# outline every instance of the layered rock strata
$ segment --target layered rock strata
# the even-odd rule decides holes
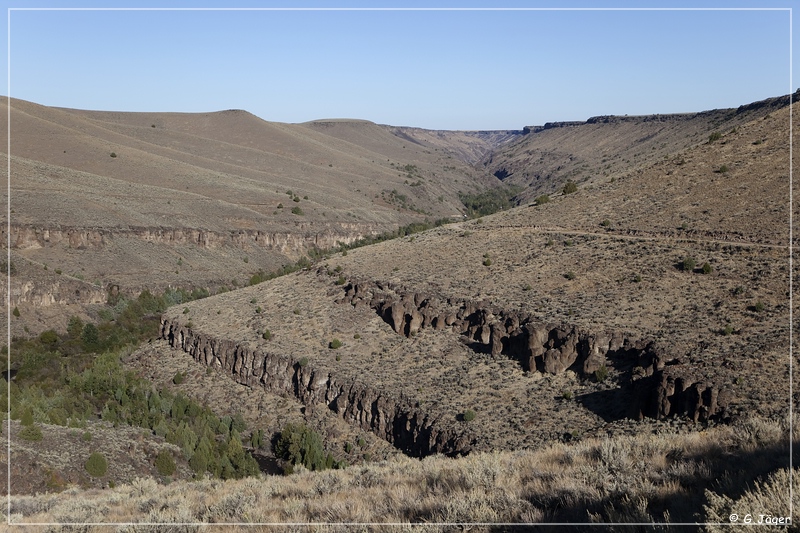
[[[192,244],[204,248],[218,248],[224,246],[243,247],[252,246],[284,252],[290,251],[301,252],[311,248],[324,249],[333,248],[341,243],[349,244],[376,232],[377,228],[371,226],[343,225],[328,227],[298,227],[296,231],[233,230],[229,232],[223,232],[194,228],[146,227],[108,228],[52,227],[29,225],[10,225],[10,241],[13,249],[31,249],[62,245],[75,249],[95,249],[104,247],[109,240],[118,237],[132,237],[147,241],[161,244],[180,245]],[[5,240],[5,228],[0,237]]]

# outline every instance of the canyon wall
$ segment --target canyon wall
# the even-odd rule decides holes
[[[440,453],[452,456],[470,453],[472,440],[468,432],[459,432],[452,428],[440,428],[431,416],[409,398],[395,398],[366,384],[355,382],[339,382],[334,376],[317,372],[310,364],[302,364],[296,357],[266,352],[257,347],[244,345],[231,340],[215,338],[194,330],[176,320],[170,321],[162,318],[161,335],[173,348],[183,350],[200,363],[220,369],[229,374],[234,381],[250,387],[259,386],[271,391],[290,393],[308,407],[325,406],[349,422],[386,440],[408,455],[419,457]]]
[[[344,285],[345,294],[336,302],[370,307],[399,334],[410,336],[427,327],[439,330],[447,328],[468,338],[475,349],[486,351],[497,357],[505,357],[518,361],[524,370],[555,375],[570,370],[584,378],[590,378],[602,367],[620,369],[622,378],[619,385],[630,390],[632,400],[629,416],[635,418],[647,417],[661,419],[673,416],[685,416],[700,422],[727,417],[726,409],[732,399],[731,390],[725,386],[695,377],[690,365],[682,363],[680,357],[670,356],[668,349],[651,340],[626,338],[621,332],[588,332],[573,325],[542,322],[528,314],[505,310],[488,302],[475,302],[459,299],[440,299],[395,285],[369,280],[356,280]]]
[[[466,337],[475,349],[517,361],[525,371],[557,375],[569,370],[588,380],[603,367],[618,369],[617,386],[626,389],[631,400],[628,416],[637,419],[683,416],[699,422],[725,418],[727,407],[733,399],[730,390],[717,384],[693,378],[691,368],[676,359],[668,359],[665,350],[653,341],[630,339],[617,332],[587,332],[573,325],[540,322],[528,315],[507,311],[486,302],[473,302],[457,299],[440,299],[391,284],[369,280],[354,280],[342,286],[343,292],[336,305],[369,306],[400,335],[411,336],[423,328],[449,329]],[[423,410],[413,398],[394,397],[365,383],[340,380],[330,373],[317,371],[311,363],[295,354],[278,354],[265,351],[262,346],[211,336],[184,324],[179,318],[171,319],[164,317],[161,323],[161,335],[173,348],[183,350],[199,363],[222,370],[240,384],[292,395],[309,408],[322,407],[330,409],[347,421],[384,439],[411,456],[420,457],[438,453],[454,456],[469,454],[475,441],[468,428],[448,426]],[[317,275],[326,276],[326,269],[320,268]]]
[[[312,248],[327,249],[335,247],[340,243],[350,244],[366,236],[378,233],[379,227],[367,224],[340,224],[318,225],[308,223],[298,225],[294,231],[273,231],[244,229],[222,232],[193,228],[145,227],[106,228],[48,227],[44,226],[11,224],[10,242],[12,249],[30,249],[62,245],[75,249],[86,249],[101,248],[110,240],[116,237],[132,237],[159,244],[182,245],[193,244],[203,248],[216,248],[227,246],[242,248],[253,246],[274,250],[284,253],[302,253]],[[6,230],[4,226],[0,242],[6,242]]]

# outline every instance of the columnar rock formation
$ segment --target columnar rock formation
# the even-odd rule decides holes
[[[619,332],[587,332],[573,325],[542,322],[528,314],[504,310],[487,302],[472,302],[460,299],[439,300],[429,295],[407,290],[392,283],[358,280],[344,285],[345,294],[336,302],[369,306],[398,333],[407,336],[414,335],[422,328],[449,329],[468,338],[476,347],[490,352],[495,357],[503,356],[519,361],[524,370],[555,375],[570,369],[584,378],[589,378],[598,370],[606,366],[621,369],[623,377],[619,386],[632,388],[635,400],[631,407],[630,416],[635,418],[650,417],[660,419],[671,416],[687,416],[697,422],[726,417],[726,408],[732,400],[730,388],[694,379],[690,366],[681,364],[679,356],[670,358],[667,350],[654,341],[630,339]]]
[[[386,440],[409,455],[420,457],[438,453],[450,455],[464,455],[470,452],[472,439],[469,433],[439,427],[434,419],[409,398],[395,398],[366,384],[354,382],[341,383],[332,375],[319,373],[310,365],[292,356],[276,354],[230,340],[210,337],[175,320],[162,319],[161,335],[174,348],[183,350],[199,362],[225,371],[237,382],[250,387],[261,386],[268,390],[292,394],[307,407],[326,406],[349,422]]]
[[[635,418],[684,416],[700,422],[726,418],[726,409],[733,399],[729,389],[693,378],[691,369],[678,358],[668,359],[667,351],[654,341],[631,339],[618,332],[588,332],[574,325],[546,323],[516,311],[507,311],[487,302],[472,302],[456,298],[444,299],[404,289],[390,282],[359,280],[344,284],[336,305],[364,306],[373,310],[399,334],[412,337],[422,329],[450,330],[465,337],[474,349],[518,361],[525,371],[556,375],[569,370],[587,380],[604,367],[616,369],[616,382],[631,400],[628,416]],[[280,354],[267,351],[263,345],[213,337],[177,318],[162,318],[161,335],[173,348],[183,350],[200,363],[222,370],[243,385],[291,394],[309,408],[325,407],[340,415],[345,420],[377,435],[410,455],[420,457],[436,453],[463,455],[472,451],[475,439],[468,428],[442,424],[411,397],[396,397],[359,380],[343,380],[332,373],[322,372],[300,354]],[[326,269],[322,268],[316,274],[326,276]]]

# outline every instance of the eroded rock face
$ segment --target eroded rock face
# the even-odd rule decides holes
[[[332,248],[340,243],[348,244],[376,231],[375,227],[353,224],[334,224],[327,226],[298,227],[296,232],[269,232],[257,230],[243,230],[227,232],[217,232],[205,229],[189,228],[145,227],[103,228],[51,227],[27,225],[10,225],[10,241],[13,249],[35,249],[58,245],[63,245],[73,249],[98,249],[107,245],[109,240],[118,237],[131,237],[154,243],[174,245],[185,245],[189,244],[211,249],[226,246],[244,247],[253,246],[280,251],[304,251],[311,248],[322,249]],[[5,238],[5,228],[0,237]]]
[[[399,334],[409,336],[428,326],[440,331],[447,328],[482,346],[495,357],[506,357],[518,361],[524,370],[555,375],[571,370],[584,378],[590,377],[603,366],[624,370],[620,386],[634,388],[636,401],[629,412],[632,418],[650,417],[660,419],[672,416],[686,416],[697,422],[726,418],[726,409],[732,401],[732,392],[723,386],[694,378],[692,369],[673,358],[668,367],[664,348],[649,340],[628,338],[618,331],[586,332],[572,325],[546,323],[516,311],[507,312],[487,302],[474,302],[456,299],[438,300],[427,294],[420,294],[392,284],[365,280],[354,280],[344,286],[345,295],[336,302],[355,306],[368,305]],[[318,274],[324,275],[324,268]]]
[[[410,336],[424,328],[452,331],[465,336],[474,346],[496,357],[506,357],[517,361],[525,371],[555,374],[571,371],[587,379],[604,366],[619,370],[618,386],[628,389],[632,400],[627,416],[640,419],[685,416],[697,422],[726,418],[727,409],[733,400],[732,390],[707,380],[696,378],[690,366],[668,356],[665,348],[650,340],[629,338],[617,331],[587,332],[573,325],[546,323],[516,311],[507,312],[487,302],[472,302],[450,298],[446,300],[408,290],[390,283],[368,281],[352,281],[342,286],[343,294],[335,301],[340,305],[369,306],[400,335]],[[384,439],[411,456],[421,457],[437,453],[454,456],[468,454],[476,441],[468,428],[445,427],[410,399],[393,397],[366,384],[350,380],[342,381],[332,374],[320,372],[310,364],[302,364],[293,356],[266,352],[260,347],[214,337],[187,327],[177,319],[162,318],[161,335],[173,348],[185,351],[200,363],[226,371],[238,383],[293,395],[308,407],[325,406],[349,422]],[[325,269],[319,269],[319,276],[327,276]]]
[[[316,371],[310,364],[302,365],[292,357],[270,353],[225,339],[215,338],[187,327],[178,321],[162,318],[160,334],[173,348],[183,350],[200,363],[226,371],[236,382],[252,387],[260,386],[271,391],[290,393],[307,406],[324,405],[349,422],[384,439],[411,456],[420,457],[439,453],[452,456],[469,454],[474,440],[468,432],[460,433],[455,430],[439,427],[431,416],[410,401],[391,397],[383,392],[358,382],[339,382],[334,376]]]

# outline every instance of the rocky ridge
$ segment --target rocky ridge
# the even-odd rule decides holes
[[[363,383],[340,383],[335,377],[316,371],[309,365],[290,356],[276,354],[253,348],[235,341],[208,336],[178,321],[162,318],[161,335],[174,348],[183,350],[200,363],[226,371],[236,382],[250,387],[261,386],[270,391],[282,391],[292,394],[307,406],[325,405],[346,420],[384,439],[410,455],[420,457],[438,453],[450,455],[463,455],[471,450],[469,436],[436,427],[435,421],[407,398],[395,398]]]
[[[453,298],[443,301],[399,287],[390,282],[358,281],[346,284],[344,297],[336,301],[356,306],[368,305],[399,334],[411,336],[427,326],[436,330],[448,329],[489,350],[493,357],[503,356],[519,361],[524,371],[557,374],[570,370],[587,380],[605,366],[627,369],[628,373],[621,385],[634,389],[636,397],[629,414],[637,419],[645,416],[660,419],[672,416],[687,416],[695,422],[726,418],[725,408],[730,400],[730,390],[722,385],[699,381],[692,377],[691,369],[677,358],[670,358],[669,352],[652,340],[628,338],[620,331],[594,333],[583,330],[573,325],[541,322],[531,315],[502,309],[488,302],[473,302]]]
[[[697,423],[728,418],[726,409],[732,398],[731,391],[722,382],[716,383],[694,377],[690,367],[652,340],[631,338],[618,331],[591,332],[573,325],[542,322],[531,316],[503,309],[489,303],[439,297],[406,289],[394,283],[360,279],[343,283],[335,292],[332,313],[341,314],[336,308],[344,306],[373,312],[397,334],[410,339],[426,330],[451,332],[462,337],[472,350],[490,354],[492,358],[513,360],[527,373],[555,376],[570,372],[587,381],[598,380],[599,372],[614,372],[614,393],[626,398],[628,407],[619,417],[634,419],[687,417]],[[221,337],[204,331],[203,323],[196,325],[173,312],[162,317],[161,335],[172,347],[188,353],[195,361],[228,374],[234,381],[249,387],[262,387],[269,391],[291,394],[308,408],[326,408],[363,430],[370,431],[409,455],[422,457],[433,454],[462,455],[483,447],[470,428],[457,424],[424,407],[421,399],[371,384],[369,378],[357,379],[341,375],[312,359],[275,350],[267,344]],[[323,280],[329,277],[325,268],[319,268],[312,276]]]
[[[530,202],[539,195],[556,193],[569,179],[580,184],[596,184],[614,176],[621,176],[682,152],[686,149],[706,142],[712,134],[725,134],[749,122],[765,117],[787,107],[798,93],[766,99],[730,109],[718,109],[694,113],[659,114],[640,116],[596,116],[583,121],[550,122],[539,126],[527,126],[522,130],[524,134],[508,144],[501,145],[483,158],[480,163],[490,173],[507,183],[526,187],[518,197],[519,202]]]

